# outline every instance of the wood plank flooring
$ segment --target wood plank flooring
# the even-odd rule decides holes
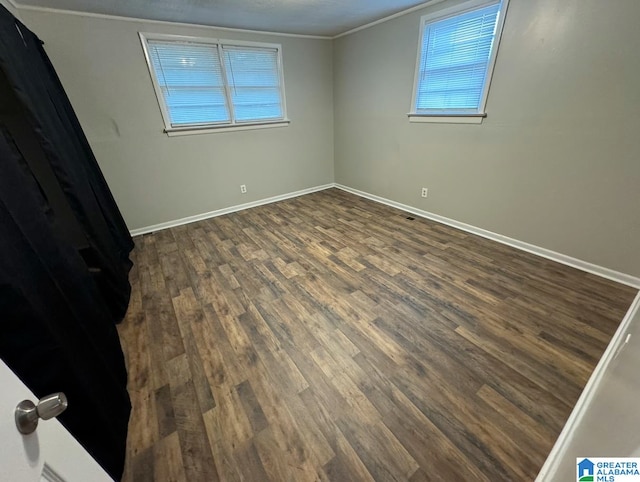
[[[132,274],[133,294],[127,317],[119,328],[128,364],[132,405],[125,481],[525,481],[534,479],[601,355],[636,293],[630,288],[424,219],[407,219],[408,214],[334,189],[138,237]]]

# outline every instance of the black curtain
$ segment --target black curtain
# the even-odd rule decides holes
[[[0,8],[0,356],[37,396],[64,390],[69,400],[69,409],[58,418],[78,440],[115,479],[119,479],[123,470],[130,402],[126,389],[126,373],[123,356],[114,322],[120,321],[126,312],[130,294],[128,275],[131,265],[129,257],[133,242],[68,99],[39,39],[5,9]]]

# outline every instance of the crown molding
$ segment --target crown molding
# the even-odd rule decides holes
[[[443,2],[448,0],[429,0],[420,4],[401,11],[396,13],[371,22],[335,35],[331,37],[333,40],[361,31],[397,18]]]
[[[115,20],[138,23],[142,23],[178,27],[186,27],[217,30],[258,35],[263,35],[298,38],[322,40],[332,40],[333,37],[329,36],[309,35],[288,33],[224,27],[192,23],[178,22],[148,19],[87,12],[29,5],[25,5],[11,0],[3,0],[8,2],[18,10],[62,14],[108,20]]]
[[[2,0],[17,10],[34,11],[38,12],[64,14],[93,18],[109,20],[116,20],[140,23],[142,22],[159,25],[211,29],[222,31],[226,31],[259,35],[265,35],[322,40],[334,40],[372,27],[411,13],[443,2],[448,0],[428,0],[420,4],[371,22],[332,36],[312,35],[234,28],[183,22],[178,22],[129,17],[115,15],[86,12],[22,4],[14,0]]]

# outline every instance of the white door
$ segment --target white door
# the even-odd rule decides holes
[[[111,478],[74,438],[55,418],[39,421],[37,428],[33,433],[26,435],[21,434],[16,427],[15,416],[16,406],[24,399],[37,403],[37,399],[33,394],[7,366],[4,362],[0,359],[0,480],[15,482],[112,482]]]

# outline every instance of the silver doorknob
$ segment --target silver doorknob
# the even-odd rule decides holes
[[[18,431],[23,434],[29,434],[35,431],[37,427],[39,419],[47,420],[57,416],[66,410],[68,403],[67,398],[63,392],[58,392],[39,399],[37,406],[31,400],[24,400],[18,404],[15,410],[15,420]]]

